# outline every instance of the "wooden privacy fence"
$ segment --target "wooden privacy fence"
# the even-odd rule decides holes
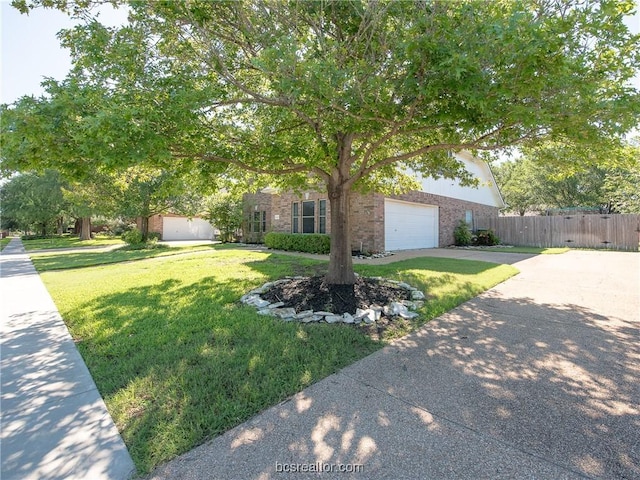
[[[632,214],[592,214],[588,215],[504,217],[486,218],[477,218],[474,227],[478,229],[492,229],[504,244],[523,246],[552,247],[606,248],[615,250],[638,251],[640,239],[640,215]]]

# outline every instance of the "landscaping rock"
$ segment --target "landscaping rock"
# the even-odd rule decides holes
[[[296,312],[294,308],[276,308],[271,310],[275,313],[275,315],[279,317],[284,319],[289,318],[293,318],[296,316]]]
[[[314,311],[311,303],[305,302],[310,292],[327,288],[323,284],[319,283],[317,277],[290,277],[272,282],[268,282],[244,295],[239,299],[242,303],[256,307],[260,315],[276,316],[285,321],[295,321],[303,323],[319,322],[323,320],[327,323],[365,324],[370,325],[381,321],[385,317],[381,325],[398,318],[412,319],[420,316],[414,310],[423,306],[425,294],[406,283],[379,277],[362,279],[358,276],[357,284],[349,295],[349,291],[337,290],[329,303],[318,302],[315,297],[315,305],[325,305],[336,308],[335,300],[339,298],[338,305],[343,305],[343,299],[352,299],[357,296],[360,307],[355,307],[355,315],[347,311],[341,314],[325,310]],[[369,304],[362,302],[366,299],[377,302],[389,302],[382,305],[375,303]],[[306,310],[296,311],[302,306],[307,306]],[[292,299],[298,298],[298,303]]]
[[[425,299],[425,296],[423,292],[416,290],[415,290],[411,292],[411,299],[414,300],[421,300]]]
[[[407,306],[399,302],[392,302],[391,304],[384,307],[383,311],[386,316],[394,316],[401,315],[404,313],[408,313],[409,311]]]
[[[331,314],[333,315],[328,315],[324,317],[324,320],[328,323],[332,324],[333,323],[341,322],[343,319],[343,317],[339,315],[337,315]]]
[[[382,311],[377,311],[371,308],[363,310],[359,308],[356,312],[355,320],[359,319],[364,322],[368,324],[374,323],[378,318],[379,320]]]
[[[262,308],[266,307],[270,305],[270,302],[258,297],[257,299],[252,302],[252,304],[258,308]]]
[[[247,304],[251,304],[252,300],[253,299],[257,297],[258,297],[258,295],[254,293],[253,289],[252,291],[242,296],[240,300],[241,302],[242,303]]]

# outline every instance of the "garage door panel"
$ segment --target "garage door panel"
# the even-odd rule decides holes
[[[438,246],[438,206],[427,205],[391,200],[385,200],[385,250],[396,250],[426,248],[434,248]]]
[[[163,217],[163,240],[209,240],[213,239],[213,228],[207,221],[197,218],[190,219],[182,217]]]

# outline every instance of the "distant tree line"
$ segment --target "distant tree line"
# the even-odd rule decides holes
[[[620,146],[608,145],[583,151],[573,149],[566,145],[555,143],[547,143],[523,150],[523,156],[514,160],[509,160],[493,166],[496,181],[507,204],[506,213],[519,215],[532,214],[544,214],[549,212],[575,209],[582,211],[590,210],[600,213],[640,213],[640,146],[637,139]],[[573,156],[576,160],[573,168],[567,168],[567,158]]]

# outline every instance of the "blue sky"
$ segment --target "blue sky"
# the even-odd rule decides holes
[[[40,95],[43,91],[40,84],[45,77],[52,77],[59,80],[63,79],[71,66],[68,52],[60,47],[56,35],[61,29],[70,27],[72,23],[66,15],[54,10],[37,9],[28,15],[22,15],[10,5],[10,0],[0,0],[1,37],[1,47],[0,66],[1,72],[0,95],[0,103],[10,103],[24,95]],[[108,6],[101,14],[101,18],[105,23],[114,24],[122,22],[126,16],[123,12],[115,12]],[[639,11],[628,23],[632,31],[640,33],[640,7]],[[636,78],[636,86],[640,89],[640,78]]]
[[[62,29],[72,27],[73,23],[68,16],[56,10],[46,9],[36,9],[28,15],[21,14],[10,5],[10,0],[0,0],[1,77],[0,92],[0,103],[10,103],[24,95],[38,95],[44,92],[40,84],[46,76],[60,80],[65,77],[71,66],[68,51],[60,47],[56,34]],[[116,25],[126,20],[126,13],[114,11],[111,6],[101,9],[100,17],[105,24]]]

